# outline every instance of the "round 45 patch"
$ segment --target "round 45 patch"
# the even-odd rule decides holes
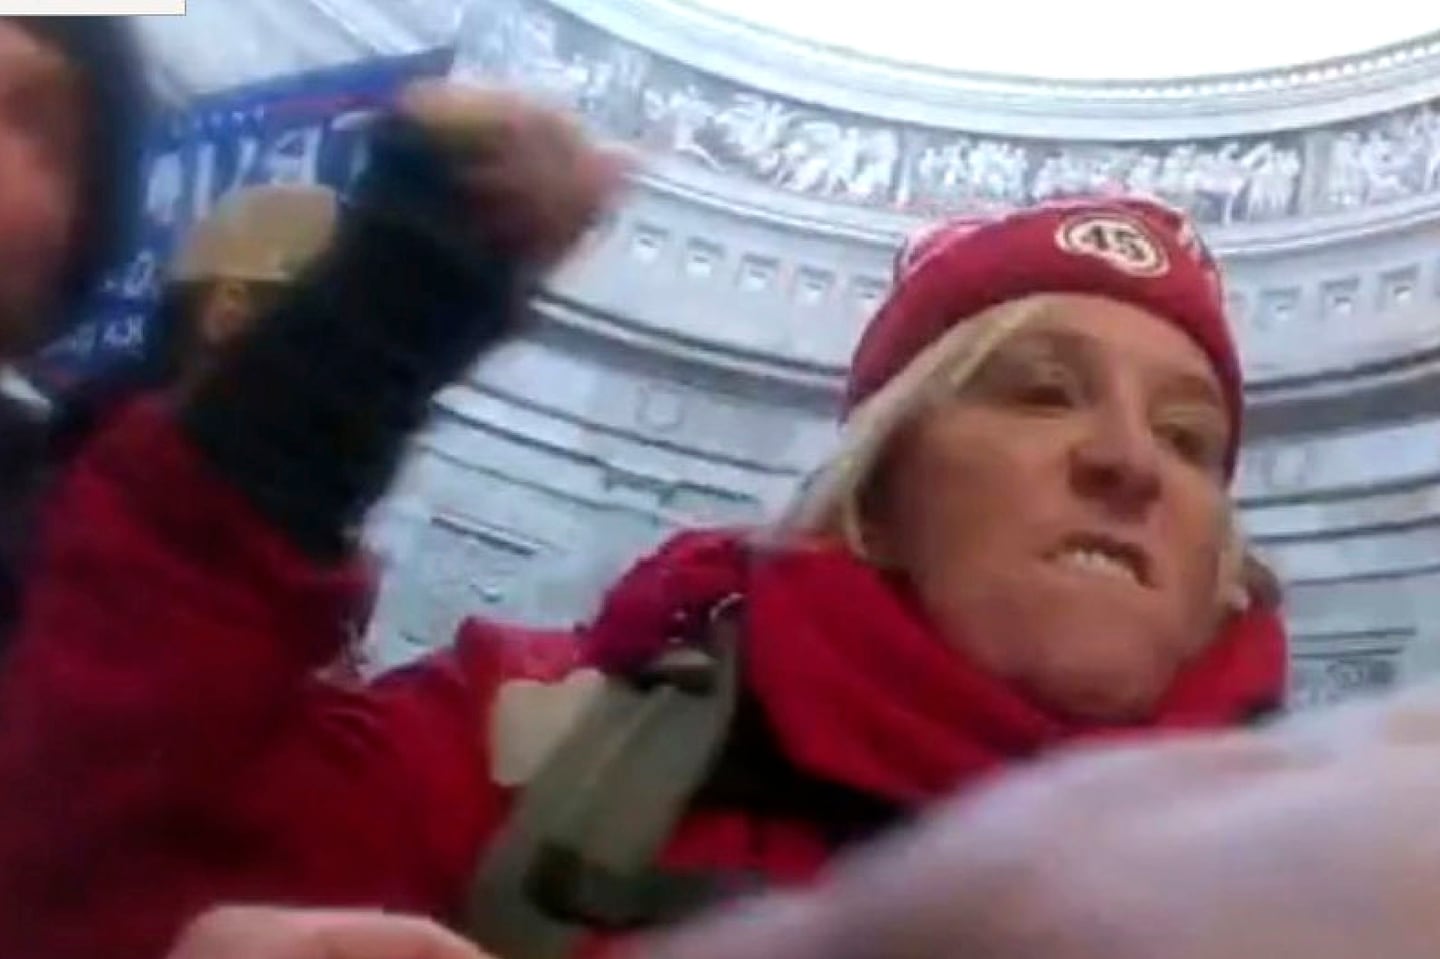
[[[1108,212],[1075,215],[1062,222],[1056,233],[1056,242],[1060,249],[1073,254],[1101,259],[1120,272],[1139,277],[1160,277],[1169,272],[1170,262],[1163,245],[1139,221]]]

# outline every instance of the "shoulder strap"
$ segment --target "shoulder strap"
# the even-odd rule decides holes
[[[579,936],[596,927],[623,928],[645,925],[661,913],[679,910],[706,895],[707,877],[658,873],[653,862],[717,761],[733,720],[738,691],[740,614],[733,601],[715,612],[702,645],[678,649],[637,680],[609,679],[600,695],[516,800],[508,820],[482,857],[466,903],[466,930],[476,943],[503,959],[560,959],[572,955]]]

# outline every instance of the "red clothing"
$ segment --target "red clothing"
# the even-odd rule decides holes
[[[489,711],[498,685],[510,678],[559,679],[582,662],[574,636],[469,623],[452,649],[359,691],[337,688],[314,677],[345,641],[344,623],[365,578],[351,570],[318,570],[276,537],[189,449],[161,409],[134,410],[79,461],[57,499],[15,655],[0,697],[0,955],[38,959],[155,959],[185,919],[222,901],[373,906],[450,917],[460,901],[482,846],[502,822],[511,797],[489,779]],[[908,806],[924,801],[1040,748],[1088,733],[1044,715],[940,646],[897,589],[836,551],[801,550],[767,561],[747,580],[747,680],[773,725],[782,752],[805,771]],[[758,872],[777,884],[807,882],[834,852],[822,830],[801,818],[720,808],[688,815],[664,856],[666,866]],[[1267,613],[1243,618],[1180,680],[1156,723],[1177,727],[1231,724],[1280,691],[1284,653],[1276,620]],[[632,587],[664,611],[666,592],[642,574]],[[611,598],[625,628],[642,619],[622,596]]]

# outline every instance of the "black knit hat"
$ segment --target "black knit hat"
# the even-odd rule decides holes
[[[57,47],[84,75],[90,96],[90,136],[92,161],[84,167],[87,179],[81,190],[81,229],[67,274],[64,303],[72,305],[91,291],[103,270],[112,265],[134,237],[134,227],[141,203],[140,172],[144,140],[151,115],[151,99],[136,40],[125,20],[113,16],[9,17],[34,35]]]

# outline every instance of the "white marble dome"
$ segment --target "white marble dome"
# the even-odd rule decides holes
[[[696,6],[796,37],[885,59],[954,70],[1055,79],[1157,79],[1243,73],[1290,66],[1356,54],[1440,30],[1440,11],[1412,0],[1383,0],[1325,8],[1304,0],[1211,0],[1186,6],[1149,0],[1109,0],[1101,4],[1056,0],[1027,0],[1023,3],[947,4],[926,0],[888,0],[882,3],[835,3],[830,0],[688,0]]]

